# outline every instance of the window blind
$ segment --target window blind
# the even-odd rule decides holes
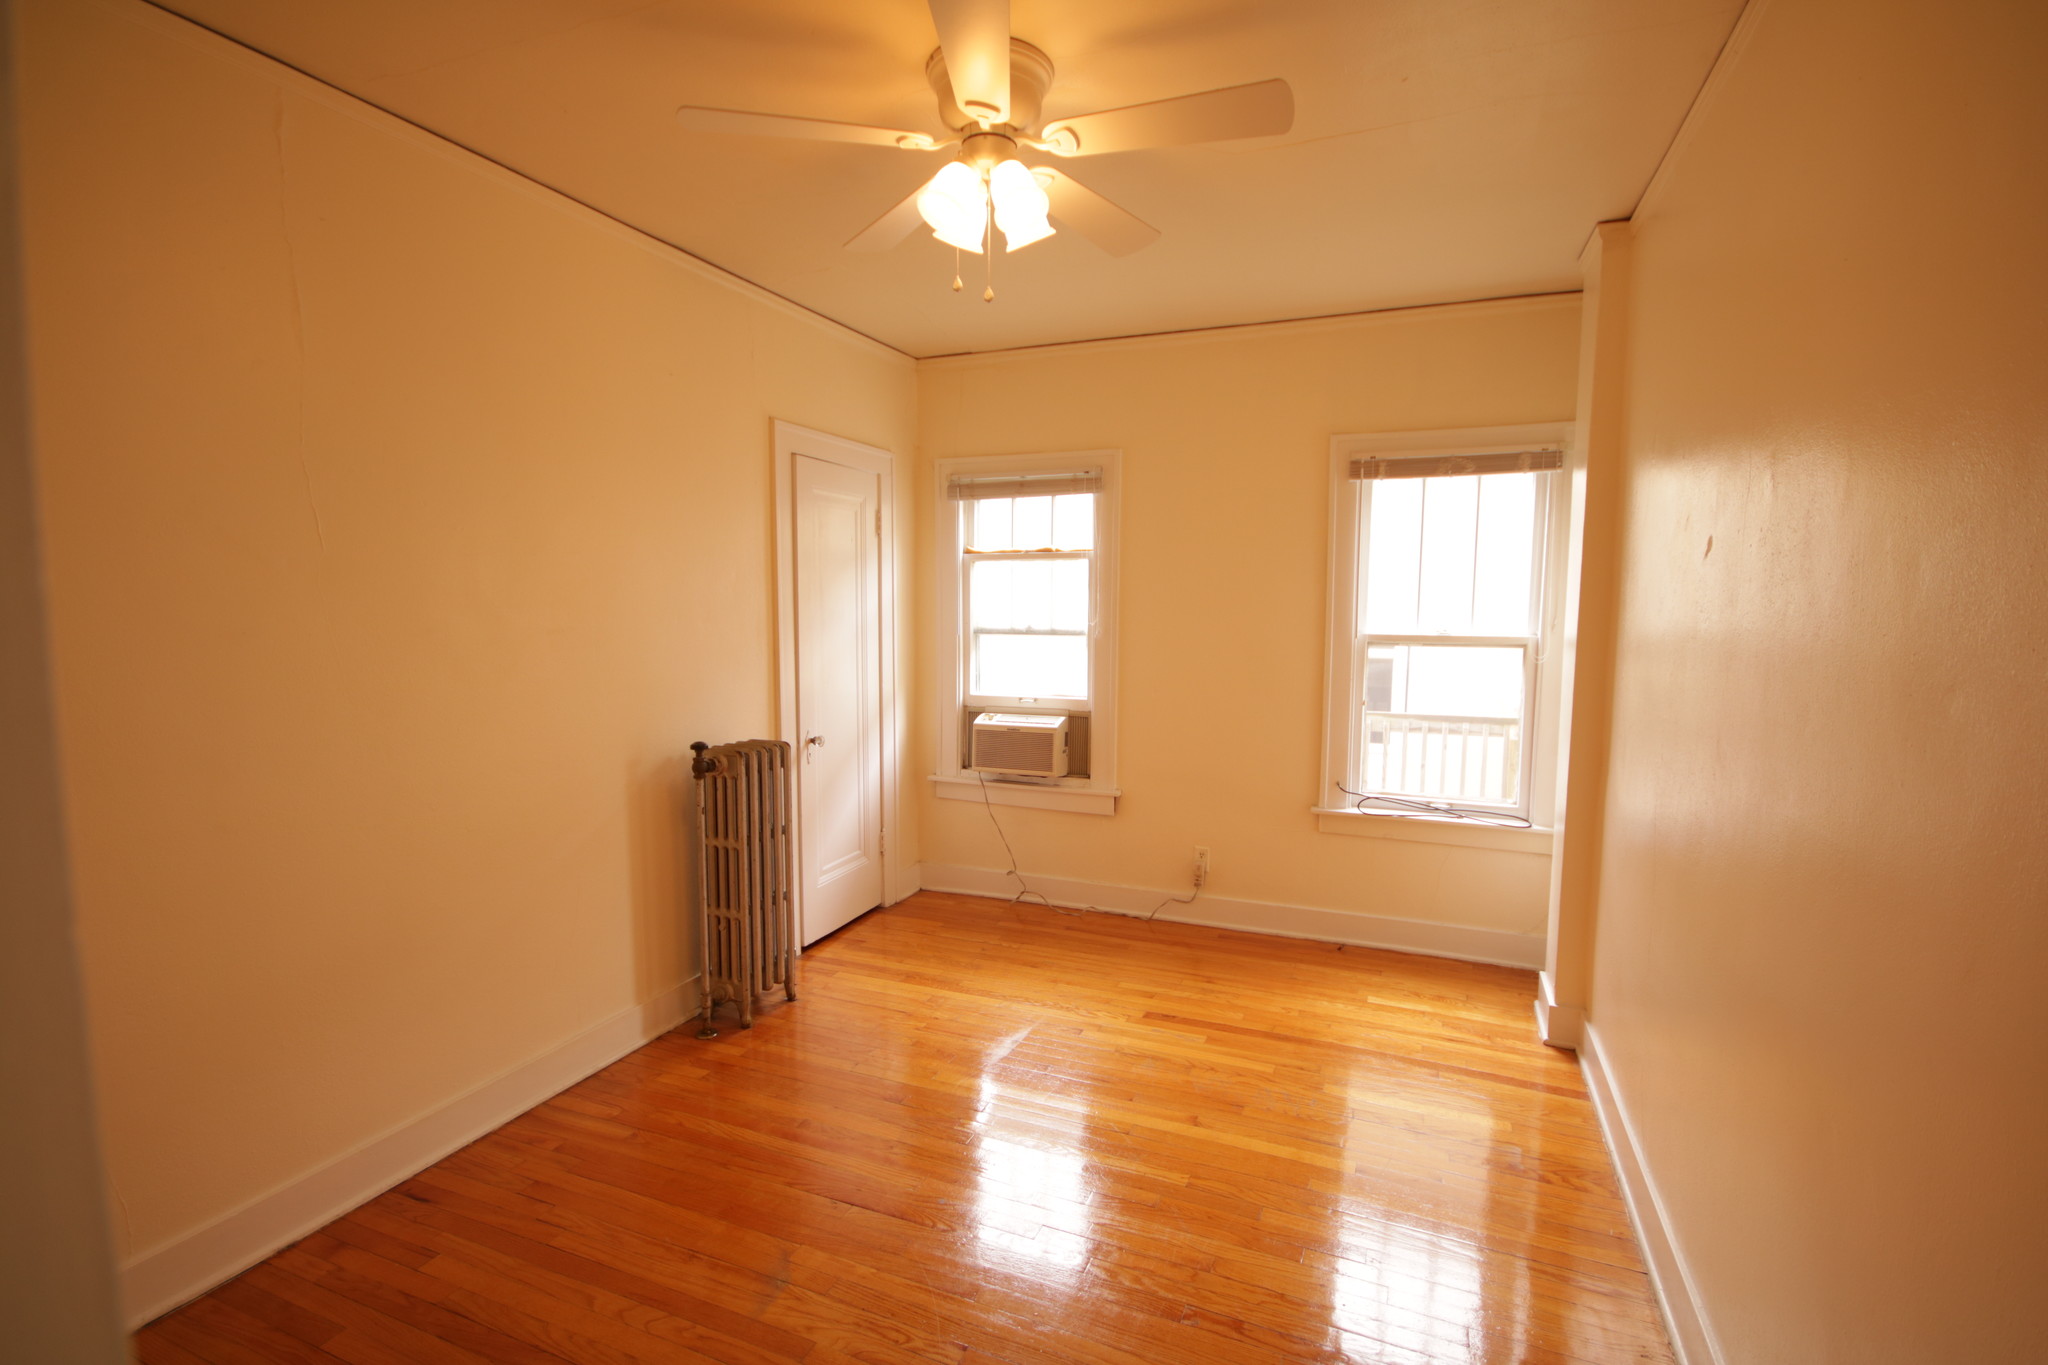
[[[1459,455],[1398,457],[1388,459],[1364,458],[1351,460],[1349,477],[1353,480],[1465,476],[1558,470],[1564,465],[1562,452],[1554,450],[1528,451]]]
[[[1061,495],[1099,492],[1103,483],[1100,470],[1083,470],[1040,474],[988,476],[979,478],[956,476],[949,480],[947,490],[949,500],[960,502]]]

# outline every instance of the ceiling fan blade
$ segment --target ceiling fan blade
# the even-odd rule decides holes
[[[1051,215],[1115,257],[1128,255],[1149,245],[1161,235],[1159,231],[1062,172],[1048,167],[1035,167],[1033,172],[1046,183]]]
[[[962,111],[992,125],[1010,120],[1010,0],[928,0],[955,100]]]
[[[1058,120],[1047,125],[1043,137],[1048,149],[1063,155],[1086,155],[1272,135],[1288,132],[1294,119],[1291,87],[1282,79],[1269,80]]]
[[[922,217],[917,206],[917,198],[931,181],[926,181],[845,244],[847,250],[867,252],[887,251],[897,246],[922,224]]]
[[[936,139],[922,133],[808,118],[712,108],[687,106],[677,109],[676,117],[684,127],[699,131],[794,138],[929,150],[939,145]]]

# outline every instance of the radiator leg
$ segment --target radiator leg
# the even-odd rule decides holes
[[[715,1039],[720,1035],[712,1023],[713,1003],[713,944],[708,889],[709,882],[708,865],[711,855],[710,840],[707,836],[706,796],[701,767],[708,744],[692,744],[694,757],[692,785],[697,816],[696,830],[697,896],[700,961],[700,1028],[695,1037],[703,1040]]]
[[[774,919],[782,931],[782,995],[793,1002],[797,998],[797,957],[802,951],[803,927],[797,923],[797,793],[791,778],[791,754],[785,744],[774,756],[776,767],[776,866],[777,881]]]
[[[739,903],[747,910],[734,926],[740,946],[735,971],[735,995],[742,1029],[751,1029],[756,988],[759,909],[762,892],[758,866],[760,833],[758,822],[763,795],[757,780],[758,757],[749,750],[735,762],[738,773],[741,888]]]
[[[800,951],[800,927],[795,920],[794,801],[790,754],[786,746],[774,753],[773,760],[777,767],[776,835],[775,839],[779,894],[773,911],[780,930],[781,967],[787,1001],[797,1001],[796,966]]]

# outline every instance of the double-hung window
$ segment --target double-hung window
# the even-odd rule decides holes
[[[968,704],[980,706],[1085,705],[1091,701],[1090,668],[1097,506],[1103,478],[1097,469],[1066,473],[953,477],[948,484],[948,501],[957,503],[962,545],[959,560]]]
[[[1545,710],[1556,685],[1547,666],[1553,552],[1560,532],[1562,429],[1549,427],[1342,438],[1333,443],[1333,570],[1329,744],[1321,809],[1478,819],[1515,825],[1545,817],[1554,738],[1545,728]]]
[[[983,800],[984,786],[968,769],[966,737],[975,715],[985,712],[1065,715],[1070,721],[1070,777],[1041,784],[1056,795],[1020,794],[1004,782],[1008,802],[1107,813],[1113,809],[1111,687],[1116,459],[1114,451],[1078,455],[960,459],[941,461],[938,516],[942,621],[952,626],[942,696],[940,796],[958,796],[971,780],[970,799]]]

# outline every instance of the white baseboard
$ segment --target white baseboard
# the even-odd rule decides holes
[[[1166,904],[1156,915],[1161,920],[1386,949],[1515,967],[1538,968],[1544,961],[1545,936],[1343,911],[1203,895],[1190,904]],[[1092,908],[1142,917],[1169,897],[1187,892],[1140,888],[1031,874],[1025,879],[1032,891],[1066,908]],[[921,875],[923,889],[1008,899],[1017,894],[1019,883],[1002,870],[924,863]]]
[[[1616,1166],[1625,1199],[1679,1365],[1722,1365],[1723,1359],[1708,1323],[1693,1281],[1677,1245],[1662,1202],[1656,1190],[1592,1024],[1584,1024],[1578,1054],[1590,1095]]]
[[[629,1007],[546,1052],[200,1228],[133,1260],[121,1271],[123,1312],[132,1329],[216,1286],[342,1214],[349,1211],[676,1026],[694,1009],[693,978],[641,1005]]]
[[[911,863],[892,866],[888,889],[885,893],[885,904],[894,905],[921,890],[922,863]]]
[[[1539,972],[1535,1010],[1539,1035],[1548,1046],[1574,1051],[1580,1047],[1584,1035],[1585,1017],[1582,1006],[1558,1004],[1553,978],[1548,971]]]

